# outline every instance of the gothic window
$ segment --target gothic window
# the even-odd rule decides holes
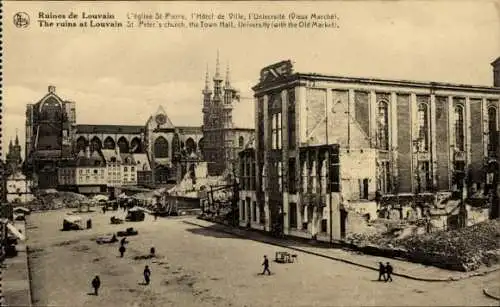
[[[82,136],[78,138],[76,144],[76,151],[79,152],[83,150],[88,146],[88,142],[86,138]]]
[[[188,154],[190,154],[194,152],[196,152],[197,147],[195,142],[192,138],[188,138],[186,141],[186,149]]]
[[[417,192],[426,191],[427,191],[431,188],[430,169],[429,162],[427,161],[421,161],[418,163],[417,178]]]
[[[283,192],[283,175],[282,166],[282,162],[280,161],[281,162],[277,162],[277,170],[278,180],[279,192]]]
[[[90,143],[90,150],[93,151],[97,151],[101,149],[102,148],[102,144],[100,139],[97,137],[93,137]]]
[[[121,153],[129,153],[129,144],[125,137],[120,137],[117,143]]]
[[[143,148],[141,140],[138,138],[136,137],[132,139],[131,144],[131,153],[139,153],[143,152]]]
[[[104,149],[113,149],[115,148],[115,144],[114,140],[110,137],[107,137],[104,142]]]
[[[380,167],[379,187],[382,194],[386,194],[390,192],[391,188],[390,175],[390,163],[387,161],[382,161]]]
[[[455,113],[454,111],[455,116],[454,120],[455,136],[455,140],[456,148],[461,151],[465,151],[465,136],[464,129],[465,131],[464,120],[464,110],[463,106],[459,105],[455,106]]]
[[[156,158],[167,158],[169,155],[169,145],[167,140],[162,136],[160,136],[155,140],[154,147],[154,153]]]
[[[244,137],[242,136],[240,136],[238,141],[239,147],[243,147],[244,145]]]
[[[492,106],[488,108],[488,151],[493,153],[494,152],[495,152],[498,145],[497,122],[497,109]]]
[[[429,116],[428,105],[424,103],[420,103],[418,107],[418,137],[420,141],[418,145],[417,151],[428,151],[429,149]]]
[[[378,106],[379,114],[378,128],[379,136],[379,148],[385,150],[389,150],[389,124],[388,103],[385,101],[380,101]]]
[[[279,112],[272,115],[272,125],[271,129],[272,133],[272,149],[281,149],[282,147],[282,120],[281,116],[282,114],[283,113]]]

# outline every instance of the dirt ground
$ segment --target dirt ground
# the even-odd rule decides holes
[[[93,229],[67,232],[60,231],[63,217],[69,210],[33,213],[29,218],[27,227],[34,306],[272,306],[339,306],[352,305],[390,306],[455,305],[498,306],[498,302],[482,295],[483,287],[499,288],[500,273],[449,283],[431,283],[395,278],[393,283],[378,282],[376,272],[307,254],[298,253],[298,263],[288,264],[278,264],[271,261],[272,276],[260,276],[262,256],[266,254],[273,260],[277,247],[190,225],[183,222],[194,218],[159,218],[156,222],[149,215],[144,222],[131,222],[120,225],[109,225],[109,219],[113,214],[123,218],[124,213],[109,212],[104,215],[100,212],[82,214],[83,218],[92,217]],[[99,245],[94,241],[97,236],[113,233],[131,226],[140,231],[138,236],[130,237],[124,259],[119,257],[118,243]],[[100,276],[102,284],[99,296],[91,295],[90,281],[96,273]],[[149,265],[152,272],[152,284],[143,286],[142,272],[145,265]],[[157,257],[153,259],[142,259],[153,245],[156,249]]]

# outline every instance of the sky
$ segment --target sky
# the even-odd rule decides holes
[[[207,66],[213,76],[216,54],[219,49],[222,71],[230,64],[232,84],[241,91],[242,100],[239,120],[243,126],[252,125],[254,116],[251,87],[258,82],[260,68],[288,58],[294,62],[294,71],[323,73],[333,75],[445,82],[491,86],[493,81],[490,63],[500,55],[500,1],[471,1],[403,1],[259,2],[59,2],[4,2],[3,75],[3,156],[8,143],[18,132],[20,141],[24,142],[26,104],[38,102],[46,93],[48,85],[55,85],[57,94],[63,99],[76,102],[77,124],[119,124],[144,125],[149,116],[162,105],[175,126],[201,125],[202,90]],[[335,13],[339,18],[338,29],[128,29],[66,29],[40,28],[35,22],[39,12],[67,14],[71,11],[78,13],[111,13],[124,23],[128,12],[212,13],[250,13],[284,14]],[[16,12],[26,12],[32,19],[29,28],[16,28],[11,20]]]

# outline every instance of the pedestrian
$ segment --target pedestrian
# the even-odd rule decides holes
[[[392,276],[391,276],[393,272],[393,268],[391,264],[388,262],[387,261],[385,268],[386,276],[385,280],[386,282],[389,281],[393,282],[392,281]]]
[[[119,249],[121,259],[122,257],[123,259],[124,254],[126,250],[125,246],[123,245],[121,245]]]
[[[145,284],[148,285],[149,285],[150,281],[151,272],[147,264],[144,269],[143,275],[144,275]]]
[[[385,265],[381,262],[379,262],[379,274],[378,281],[386,280],[386,269]]]
[[[155,257],[155,247],[151,247],[150,250],[150,257]]]
[[[271,275],[271,273],[269,269],[269,261],[266,255],[264,255],[264,261],[262,265],[264,266],[264,271],[263,269],[262,275],[266,275],[265,274],[267,271],[268,275]]]
[[[94,290],[94,294],[97,296],[98,295],[98,291],[100,287],[101,283],[100,279],[98,275],[96,275],[92,281],[91,283]]]
[[[103,205],[102,210],[103,214],[107,213],[106,212],[106,207],[107,206]]]

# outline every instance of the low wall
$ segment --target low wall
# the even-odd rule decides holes
[[[27,248],[25,242],[19,242],[16,248],[18,255],[14,257],[5,259],[3,268],[2,269],[2,288],[5,299],[4,301],[7,306],[32,306],[31,297],[30,280]],[[26,227],[24,222],[19,222],[15,221],[14,226],[19,230],[26,236]]]

